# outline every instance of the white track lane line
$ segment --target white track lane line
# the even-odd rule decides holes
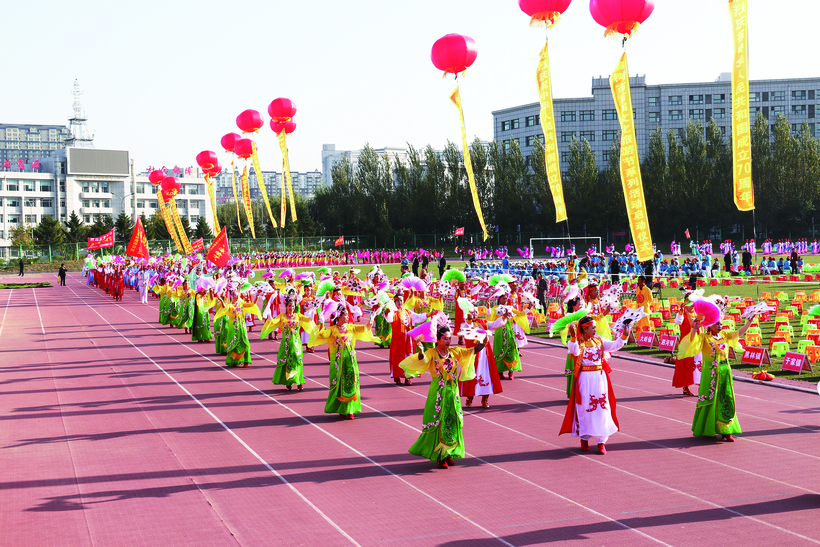
[[[115,304],[124,311],[193,353],[203,358],[285,409],[359,456],[384,471],[386,475],[392,476],[427,498],[471,524],[492,538],[509,547],[514,546],[474,521],[459,513],[441,501],[409,482],[339,438],[323,429],[285,404],[266,393],[232,371],[227,369],[207,356],[190,347],[149,323],[119,304]],[[277,472],[233,431],[216,417],[208,408],[167,372],[146,355],[104,318],[103,318],[112,328],[156,366],[215,419],[218,423],[235,437],[241,444],[316,511],[354,544],[360,545],[323,513],[282,476]],[[85,302],[78,294],[77,297]]]
[[[42,335],[45,336],[45,332],[41,314],[38,302],[37,300],[36,289],[32,288],[32,293],[34,297],[36,307],[39,319],[41,330]]]
[[[3,318],[2,322],[0,322],[0,335],[2,335],[2,331],[6,321],[5,322],[8,309],[10,305],[11,296],[13,292],[14,289],[7,289],[8,291],[8,297],[6,305],[4,309]]]

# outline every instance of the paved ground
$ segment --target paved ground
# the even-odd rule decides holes
[[[610,439],[607,456],[579,452],[576,440],[557,434],[566,405],[563,371],[564,351],[532,343],[523,350],[525,370],[490,399],[493,408],[465,411],[466,458],[447,471],[406,453],[418,435],[429,378],[398,388],[389,381],[385,352],[365,343],[359,347],[364,412],[351,423],[323,413],[327,379],[326,352],[306,356],[307,390],[291,393],[270,384],[278,342],[254,341],[253,365],[246,369],[226,369],[209,344],[194,343],[178,331],[159,328],[155,300],[143,306],[132,291],[118,305],[72,273],[67,287],[0,291],[0,546],[158,545],[533,545],[562,542],[608,545],[804,545],[820,543],[819,395],[736,382],[742,436],[734,444],[693,438],[689,429],[695,403],[671,387],[671,369],[614,358],[612,375],[622,431]]]

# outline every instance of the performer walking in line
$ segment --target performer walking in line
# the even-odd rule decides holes
[[[260,339],[264,340],[268,333],[278,328],[282,330],[282,338],[277,355],[276,367],[272,379],[272,383],[285,386],[290,391],[295,384],[298,391],[303,390],[304,383],[302,342],[300,336],[300,328],[311,334],[314,325],[311,319],[295,311],[295,300],[291,295],[285,298],[285,312],[278,315],[274,318],[266,321],[262,329]]]

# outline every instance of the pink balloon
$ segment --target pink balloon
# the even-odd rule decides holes
[[[253,153],[253,141],[250,139],[241,139],[235,143],[234,151],[238,157],[242,159],[246,159],[251,157]]]
[[[590,0],[590,12],[594,20],[609,31],[628,36],[635,32],[637,26],[645,21],[651,14],[654,9],[654,0]]]
[[[553,13],[563,13],[569,6],[572,0],[519,0],[519,8],[534,20],[544,21],[551,17]]]
[[[236,121],[238,127],[245,133],[250,133],[258,131],[264,124],[261,116],[259,112],[251,109],[244,111],[237,116]]]
[[[241,140],[242,138],[239,134],[235,133],[228,133],[222,137],[220,142],[222,146],[226,152],[234,152],[234,148],[237,141]]]
[[[457,74],[464,71],[473,64],[477,56],[477,45],[473,39],[459,34],[448,34],[435,42],[432,48],[431,57],[433,64],[439,69],[447,73]]]

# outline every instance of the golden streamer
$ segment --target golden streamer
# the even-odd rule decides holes
[[[548,46],[546,43],[541,52],[536,74],[539,94],[541,127],[544,135],[545,161],[548,182],[555,206],[556,216],[556,222],[567,220],[566,207],[563,194],[558,146],[554,115],[553,102],[551,86],[551,75],[548,56]]]
[[[169,200],[169,208],[179,234],[180,241],[185,252],[187,255],[193,254],[193,250],[183,226],[177,208],[176,203],[174,198]]]
[[[280,200],[281,208],[280,214],[281,220],[281,227],[285,229],[287,207],[286,209],[286,193],[285,162],[283,158],[283,163],[282,167],[283,173],[281,183],[281,196]]]
[[[205,176],[205,180],[207,184],[207,189],[209,196],[212,208],[213,219],[214,233],[218,233],[220,230],[219,224],[217,216],[217,210],[215,196],[215,191],[213,182],[207,174]]]
[[[610,77],[610,85],[621,127],[620,170],[626,205],[632,236],[635,243],[636,253],[639,261],[645,261],[654,258],[654,253],[645,202],[634,123],[629,76],[626,53],[623,53],[621,59]]]
[[[263,178],[260,164],[258,159],[256,143],[255,145],[255,141],[252,145],[252,160],[259,188],[263,198],[269,217],[274,228],[279,227],[273,216],[268,197],[267,190]]]
[[[728,6],[732,22],[733,36],[732,94],[732,135],[734,203],[740,211],[754,210],[754,194],[752,180],[751,137],[750,133],[749,104],[748,52],[747,0],[729,0]]]
[[[253,216],[251,205],[250,196],[248,176],[248,169],[246,164],[243,169],[241,177],[241,188],[243,204],[247,219],[248,219],[252,236],[255,240],[255,232]]]
[[[458,86],[450,96],[450,99],[458,109],[460,117],[463,149],[463,158],[470,186],[473,202],[483,234],[485,241],[489,238],[483,215],[476,185],[469,151],[465,124],[459,88]]]
[[[239,201],[237,196],[235,170],[234,162],[233,159],[231,163],[232,169],[232,186],[233,194],[235,202],[237,218],[237,221],[240,233],[244,232],[243,231],[241,225],[240,213],[239,206]]]
[[[157,197],[162,216],[167,229],[177,248],[177,252],[182,253],[184,249],[181,244],[176,231],[169,211],[164,202],[161,191],[158,188],[157,193]]]
[[[286,142],[286,134],[284,128],[278,136],[279,143],[283,158],[283,170],[287,180],[288,188],[288,193],[290,201],[290,208],[293,221],[297,221],[294,195],[290,168],[289,163],[288,152]]]

